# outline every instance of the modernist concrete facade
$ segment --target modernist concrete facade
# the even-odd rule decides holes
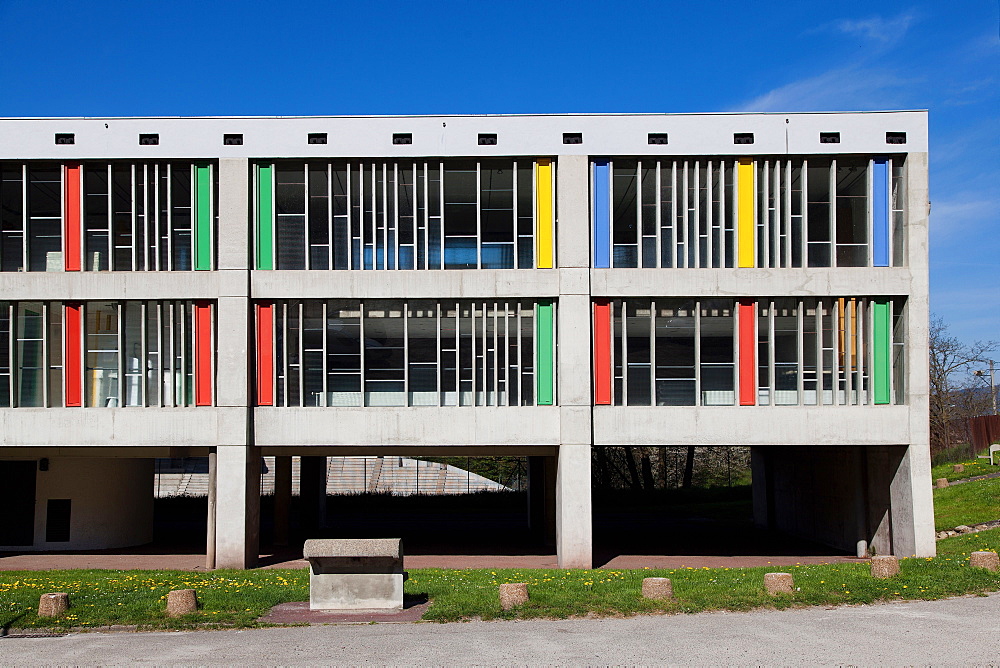
[[[152,457],[208,455],[213,465],[209,549],[219,567],[252,567],[258,555],[260,456],[276,455],[280,474],[294,455],[519,455],[532,457],[534,502],[554,526],[560,565],[591,567],[591,458],[593,448],[620,445],[752,446],[756,522],[853,550],[860,540],[882,554],[934,554],[927,413],[927,120],[925,111],[865,113],[248,118],[0,119],[3,217],[0,241],[1,348],[0,466],[14,522],[0,550],[85,549],[139,544],[150,540]]]

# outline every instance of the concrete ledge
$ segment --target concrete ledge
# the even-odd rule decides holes
[[[257,299],[299,298],[439,299],[490,298],[496,297],[515,298],[553,297],[559,293],[560,273],[554,270],[507,269],[503,270],[488,270],[326,271],[251,271],[251,295]]]
[[[910,409],[906,406],[815,407],[795,406],[755,407],[686,407],[680,406],[628,407],[596,406],[594,412],[594,445],[722,445],[901,445],[909,442]]]
[[[106,300],[202,299],[211,300],[218,298],[220,277],[216,271],[150,272],[137,271],[103,272],[82,271],[78,272],[0,272],[0,294],[11,300],[55,300],[59,301]]]
[[[26,408],[0,409],[0,446],[210,446],[230,441],[239,434],[225,434],[223,425],[234,421],[225,419],[228,413],[247,413],[245,408],[198,407],[192,408],[135,408]],[[238,418],[232,428],[242,427],[243,437],[245,443],[245,426],[240,425]]]
[[[905,295],[913,292],[912,272],[907,267],[873,268],[796,268],[774,269],[743,268],[702,269],[591,269],[591,287],[593,296],[622,297],[632,296],[653,297],[688,297],[709,296],[713,297],[792,296],[814,297],[823,296]]]
[[[476,445],[558,445],[560,437],[559,406],[533,407],[419,407],[397,408],[291,408],[259,407],[254,409],[256,446],[272,446],[311,445],[320,446],[388,446],[432,444],[469,446]]]
[[[403,555],[401,539],[311,539],[304,542],[303,557],[307,559],[313,558],[352,557],[362,556],[373,558],[377,557],[402,559]]]

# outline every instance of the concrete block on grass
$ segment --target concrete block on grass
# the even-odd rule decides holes
[[[996,571],[1000,570],[1000,556],[998,553],[989,551],[976,551],[971,553],[969,563],[970,567],[983,568],[992,571]]]
[[[179,589],[168,592],[166,612],[168,616],[173,617],[179,616],[196,612],[197,608],[197,598],[195,589]]]
[[[656,577],[643,578],[642,585],[642,597],[654,600],[667,600],[673,598],[672,585],[670,578]]]
[[[47,593],[40,596],[37,614],[38,617],[58,617],[67,611],[69,607],[68,593]]]
[[[939,489],[946,488],[950,485],[947,478],[938,478],[935,483],[935,487]]]
[[[792,593],[794,589],[794,583],[793,576],[788,573],[767,573],[764,575],[765,587],[769,595],[775,595],[781,593]]]
[[[870,572],[872,577],[880,579],[886,579],[895,576],[900,572],[898,559],[894,556],[885,555],[881,556],[876,556],[872,558],[870,566]]]
[[[526,583],[504,583],[499,586],[499,596],[501,607],[505,612],[516,606],[525,604],[529,599],[528,589]]]

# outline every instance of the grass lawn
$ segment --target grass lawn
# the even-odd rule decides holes
[[[964,471],[955,473],[953,463],[941,464],[932,467],[931,478],[935,481],[941,478],[946,478],[951,481],[993,473],[1000,473],[1000,465],[996,466],[992,466],[987,459],[976,459],[954,462],[964,464]]]
[[[619,570],[534,570],[530,569],[466,570],[415,569],[406,584],[407,594],[427,594],[433,602],[424,619],[438,621],[469,619],[564,617],[589,614],[610,615],[656,612],[697,612],[707,610],[747,610],[760,607],[781,608],[799,605],[859,604],[885,600],[924,599],[1000,590],[1000,574],[967,567],[969,551],[1000,548],[1000,529],[938,541],[939,556],[932,559],[906,559],[901,562],[901,575],[886,581],[872,579],[865,563],[790,566],[798,591],[773,598],[764,594],[763,577],[768,568],[727,569]],[[221,571],[198,573],[174,571],[108,571],[104,570],[0,572],[0,625],[9,628],[82,628],[119,624],[155,629],[257,625],[256,619],[277,603],[308,600],[308,570]],[[166,593],[175,588],[196,588],[202,608],[196,613],[175,620],[164,615]],[[55,591],[69,592],[72,606],[67,615],[55,620],[41,620],[33,614],[40,594]],[[528,582],[532,601],[510,612],[500,611],[496,587],[502,582]],[[646,601],[640,597],[641,579],[652,575],[672,578],[676,600],[669,602]]]
[[[986,479],[934,490],[935,522],[937,530],[950,529],[963,524],[968,525],[1000,519],[1000,478]]]

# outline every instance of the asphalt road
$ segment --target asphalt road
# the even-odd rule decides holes
[[[76,665],[173,664],[222,665],[472,665],[527,664],[600,665],[617,664],[744,665],[886,664],[897,665],[1000,665],[1000,593],[985,597],[827,609],[817,608],[777,612],[727,613],[554,621],[346,625],[227,631],[129,634],[77,634],[59,638],[0,638],[0,663],[5,665],[70,664]]]

